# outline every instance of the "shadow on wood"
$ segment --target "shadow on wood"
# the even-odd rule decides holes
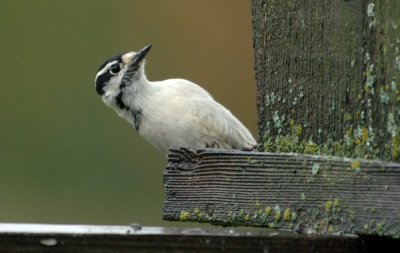
[[[163,216],[165,220],[196,221],[228,226],[251,226],[282,229],[315,234],[355,233],[362,235],[381,235],[400,238],[400,164],[375,160],[363,160],[334,157],[293,154],[283,154],[209,149],[201,150],[177,149],[171,150],[165,174],[165,188],[166,196]]]

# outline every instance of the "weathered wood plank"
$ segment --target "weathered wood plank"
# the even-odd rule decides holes
[[[258,121],[260,142],[260,148],[264,151],[275,152],[294,152],[366,158],[378,158],[386,160],[400,161],[400,49],[400,1],[380,0],[358,0],[346,1],[314,0],[310,1],[252,0],[255,69],[257,88]]]
[[[177,149],[171,151],[165,173],[165,190],[166,194],[163,217],[167,220],[196,221],[231,226],[245,225],[293,230],[301,232],[325,234],[330,233],[352,233],[368,235],[383,235],[393,237],[400,237],[400,164],[375,160],[361,160],[335,157],[292,154],[285,154],[206,149],[202,150]]]
[[[210,229],[186,228],[172,228],[152,227],[134,228],[127,226],[52,225],[34,224],[0,224],[0,252],[15,253],[24,253],[28,252],[41,253],[50,252],[77,253],[132,252],[149,252],[154,253],[171,252],[200,252],[270,252],[330,252],[334,253],[341,252],[374,252],[399,246],[400,241],[387,238],[365,238],[352,235],[330,236],[306,235],[284,232],[275,232],[258,230],[252,231],[244,231],[220,228]]]

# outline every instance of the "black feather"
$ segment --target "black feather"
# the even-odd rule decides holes
[[[134,121],[133,123],[136,130],[139,131],[141,123],[142,111],[142,109],[141,108],[135,109],[131,108],[127,105],[125,103],[122,98],[123,94],[122,90],[121,90],[116,97],[116,104],[121,110],[125,110],[130,112],[132,115]]]

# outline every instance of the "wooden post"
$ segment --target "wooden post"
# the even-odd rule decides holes
[[[363,158],[378,158],[400,161],[400,2],[387,0],[359,0],[347,1],[311,0],[294,1],[266,0],[252,0],[255,67],[258,94],[257,99],[258,106],[260,147],[262,151],[281,152],[291,152],[332,155]]]

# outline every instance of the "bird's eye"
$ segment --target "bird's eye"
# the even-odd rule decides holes
[[[119,73],[121,69],[121,64],[113,64],[110,69],[110,73],[113,75],[115,75]]]

